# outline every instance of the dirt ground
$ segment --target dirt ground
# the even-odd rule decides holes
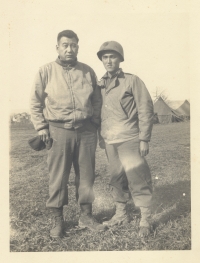
[[[20,252],[31,251],[39,251],[43,252],[52,251],[121,251],[144,250],[187,250],[191,249],[191,219],[190,215],[191,209],[190,176],[190,122],[184,123],[175,123],[164,125],[154,125],[152,137],[150,144],[150,152],[146,159],[148,162],[151,170],[154,190],[153,213],[152,219],[154,228],[151,234],[148,238],[144,239],[139,238],[137,234],[139,226],[139,213],[135,211],[133,203],[130,201],[127,207],[129,213],[133,220],[130,224],[113,228],[101,233],[94,233],[87,230],[81,230],[77,227],[79,215],[79,208],[75,201],[74,172],[72,168],[69,183],[69,205],[64,208],[65,222],[65,234],[64,238],[58,240],[50,239],[49,232],[52,223],[48,211],[45,207],[45,203],[48,197],[48,174],[46,161],[47,155],[46,150],[38,152],[32,150],[28,145],[27,141],[37,134],[33,129],[19,128],[11,129],[10,137],[11,141],[10,152],[10,251],[16,251]],[[108,163],[104,151],[98,147],[96,154],[96,178],[94,187],[95,195],[93,214],[101,222],[110,218],[114,213],[114,205],[110,194],[108,185],[109,181],[109,174]]]

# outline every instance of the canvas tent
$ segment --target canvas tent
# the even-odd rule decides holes
[[[169,107],[173,109],[173,111],[174,109],[177,115],[178,113],[178,116],[182,117],[184,121],[189,120],[190,118],[190,104],[188,100],[185,100],[181,101],[171,101],[168,103]]]
[[[183,121],[183,118],[179,116],[179,113],[169,107],[164,101],[160,96],[157,101],[154,104],[154,109],[155,119],[154,117],[155,123],[157,118],[157,122],[162,123],[162,124],[165,123],[178,122]]]
[[[167,104],[171,109],[175,110],[179,108],[184,102],[184,100],[169,100],[168,99]]]
[[[186,99],[181,106],[176,109],[176,112],[181,116],[190,117],[190,104]]]

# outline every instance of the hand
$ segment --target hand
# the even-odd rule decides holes
[[[105,149],[105,143],[103,139],[99,141],[99,146],[101,149]]]
[[[98,125],[94,122],[91,121],[91,123],[97,130],[99,126],[100,125]]]
[[[149,152],[149,147],[148,142],[142,141],[140,141],[140,153],[142,157],[146,156]]]
[[[49,133],[49,129],[43,129],[39,131],[38,130],[38,135],[39,135],[41,140],[45,142],[45,143],[49,141],[50,138]]]

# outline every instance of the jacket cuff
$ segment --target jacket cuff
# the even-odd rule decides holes
[[[149,142],[151,137],[151,134],[145,134],[144,132],[140,132],[139,135],[139,140],[142,141]]]
[[[49,124],[46,124],[45,126],[35,129],[38,131],[45,129],[49,129]]]

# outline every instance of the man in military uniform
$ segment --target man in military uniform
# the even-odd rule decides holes
[[[102,61],[107,72],[98,83],[101,88],[103,103],[101,113],[100,146],[103,139],[105,142],[105,147],[110,166],[110,183],[111,191],[116,207],[116,213],[110,220],[103,223],[109,226],[130,222],[126,210],[126,204],[129,199],[128,187],[130,191],[135,205],[140,208],[141,212],[140,229],[139,236],[147,236],[150,232],[150,223],[152,195],[151,174],[147,163],[144,157],[148,154],[153,122],[153,104],[149,93],[141,79],[135,75],[123,72],[119,64],[124,61],[124,54],[122,46],[117,41],[109,41],[102,44],[97,54],[98,58]]]
[[[80,205],[81,213],[79,220],[79,226],[88,228],[92,230],[104,230],[105,226],[96,222],[92,215],[92,204],[94,200],[93,186],[95,178],[95,153],[97,141],[97,129],[100,123],[100,112],[102,103],[100,90],[97,86],[95,71],[87,65],[77,61],[78,45],[79,40],[76,34],[70,30],[64,30],[58,34],[56,47],[58,55],[56,61],[47,64],[41,67],[37,73],[31,94],[30,106],[31,110],[32,121],[36,130],[37,130],[41,140],[48,142],[50,137],[53,141],[52,148],[48,151],[49,187],[49,198],[47,201],[46,206],[51,209],[54,219],[54,226],[50,232],[51,237],[61,237],[63,233],[63,206],[68,204],[68,192],[67,185],[72,164],[74,165],[75,173],[76,199]]]

